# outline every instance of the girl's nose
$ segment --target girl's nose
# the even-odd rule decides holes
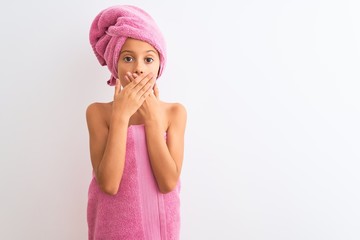
[[[144,67],[142,63],[138,62],[137,61],[134,67],[135,72],[134,70],[134,72],[138,75],[142,74],[144,71]]]

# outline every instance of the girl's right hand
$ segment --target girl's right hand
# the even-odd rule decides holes
[[[152,88],[155,80],[152,73],[146,74],[141,74],[134,79],[133,81],[129,81],[128,77],[124,78],[129,82],[121,91],[121,84],[119,79],[116,80],[115,91],[113,105],[113,110],[116,114],[120,114],[127,119],[129,119],[135,113],[152,91]]]

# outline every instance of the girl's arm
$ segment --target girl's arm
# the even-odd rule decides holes
[[[121,113],[113,110],[111,118],[110,126],[108,127],[104,118],[105,112],[99,103],[94,103],[89,105],[86,111],[86,116],[89,133],[90,149],[91,160],[96,179],[102,191],[113,196],[117,193],[122,176],[124,167],[128,124],[129,119],[122,117]]]
[[[121,90],[121,85],[119,80],[117,80],[115,88],[114,100],[112,104],[112,109],[109,127],[108,127],[104,118],[106,113],[100,104],[90,104],[86,111],[86,116],[90,138],[90,150],[91,160],[96,179],[102,191],[109,194],[114,195],[118,192],[124,169],[126,149],[128,125],[130,118],[142,104],[152,91],[151,87],[155,81],[151,73],[146,75],[142,74],[137,80],[129,83]]]
[[[184,152],[184,138],[187,116],[186,110],[182,104],[175,104],[171,111],[171,121],[168,128],[167,135],[167,140],[165,143],[162,127],[160,123],[155,121],[147,122],[145,124],[147,146],[152,169],[159,188],[162,193],[168,193],[174,189],[178,181],[181,171]]]

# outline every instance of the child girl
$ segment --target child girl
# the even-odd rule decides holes
[[[111,86],[115,86],[113,101],[108,103],[91,103],[86,110],[86,116],[89,133],[90,151],[93,178],[89,186],[87,212],[88,234],[89,239],[104,240],[116,239],[133,240],[145,240],[179,239],[180,225],[180,203],[179,199],[180,183],[179,179],[182,167],[184,147],[184,136],[187,116],[184,106],[178,103],[167,103],[159,100],[159,91],[156,85],[156,79],[160,77],[166,64],[166,56],[165,43],[161,33],[153,19],[144,11],[136,7],[127,5],[110,7],[100,12],[93,21],[90,31],[90,42],[95,54],[101,65],[107,65],[112,75],[107,83]]]

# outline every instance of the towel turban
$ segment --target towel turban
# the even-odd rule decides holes
[[[91,25],[89,37],[92,48],[98,60],[102,66],[108,65],[107,66],[111,73],[111,77],[107,82],[109,86],[114,86],[118,77],[118,70],[117,68],[120,51],[126,39],[131,38],[144,41],[150,44],[158,51],[160,59],[160,66],[158,74],[158,77],[160,77],[164,69],[166,62],[166,47],[164,38],[153,18],[146,12],[138,7],[127,5],[116,5],[103,10],[96,16]]]

